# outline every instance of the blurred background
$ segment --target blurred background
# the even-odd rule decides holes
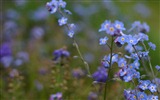
[[[0,86],[1,90],[1,95],[2,100],[48,100],[51,94],[54,94],[58,92],[62,92],[64,100],[86,100],[88,97],[88,95],[92,95],[91,91],[95,92],[95,88],[92,84],[92,80],[85,76],[85,69],[83,64],[80,59],[74,59],[78,54],[74,46],[72,45],[73,41],[67,35],[65,27],[58,26],[58,15],[54,15],[49,13],[45,6],[48,0],[2,0],[0,10],[1,14],[0,15],[1,28],[0,35],[0,43],[6,57],[2,59],[3,55],[1,51],[1,64],[0,68],[1,72],[0,74],[1,78]],[[68,3],[66,9],[70,10],[73,14],[69,16],[69,22],[77,24],[77,32],[75,37],[80,47],[80,49],[85,59],[89,64],[91,73],[94,73],[101,64],[101,60],[105,54],[108,54],[109,52],[108,48],[99,45],[99,38],[106,35],[102,33],[98,33],[101,24],[106,20],[110,20],[113,22],[116,20],[122,21],[127,29],[131,28],[131,24],[136,21],[146,22],[150,26],[149,39],[151,42],[155,43],[157,47],[155,51],[152,51],[148,54],[151,56],[152,66],[160,65],[160,1],[158,0],[109,0],[64,0]],[[70,52],[70,56],[66,66],[68,66],[62,70],[66,73],[66,77],[64,79],[57,82],[53,81],[59,77],[60,71],[55,65],[52,60],[53,58],[53,51],[65,47]],[[123,99],[123,89],[131,86],[127,83],[119,82],[118,83],[114,82],[115,83],[109,84],[110,91],[107,95],[108,100],[118,100]],[[80,73],[81,77],[76,78],[73,74],[74,70]],[[102,99],[103,93],[100,96],[100,100]],[[51,72],[51,68],[53,68],[53,72]],[[98,84],[96,88],[100,87]],[[118,51],[117,49],[114,51]]]

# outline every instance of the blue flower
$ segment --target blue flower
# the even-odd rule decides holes
[[[123,58],[119,58],[118,63],[118,67],[123,68],[125,66],[126,66],[127,63],[125,59]]]
[[[119,21],[115,21],[114,25],[116,29],[117,29],[121,31],[125,30],[124,24],[123,23]]]
[[[148,98],[148,100],[159,100],[158,97],[159,96],[149,95]]]
[[[65,25],[66,24],[68,19],[64,17],[62,17],[62,18],[58,20],[60,26]]]
[[[111,25],[111,21],[109,20],[105,20],[105,22],[101,24],[101,29],[100,27],[99,32],[106,31],[109,27]]]
[[[156,65],[155,67],[160,73],[160,66],[158,65]]]
[[[117,40],[118,42],[122,44],[126,43],[127,39],[126,35],[123,35],[117,38]]]
[[[127,38],[127,43],[132,45],[136,45],[138,42],[137,38],[133,37],[132,35],[128,35]]]
[[[139,69],[140,63],[139,64],[138,60],[136,60],[131,64],[129,66],[130,68]]]
[[[126,82],[128,82],[132,80],[132,73],[131,75],[127,74],[127,75],[123,77],[123,80]]]
[[[148,87],[148,88],[152,93],[157,91],[157,89],[155,88],[157,88],[156,84],[151,83]]]
[[[12,54],[11,45],[10,44],[6,42],[7,43],[2,43],[2,45],[0,47],[0,59],[5,56],[11,56]]]
[[[156,45],[151,42],[148,43],[148,44],[151,49],[154,50],[156,49]]]
[[[140,80],[140,84],[138,86],[142,91],[143,89],[143,91],[148,89],[148,87],[151,82],[150,80]]]
[[[112,24],[107,28],[106,33],[110,35],[114,35],[116,30],[115,26]]]
[[[143,33],[138,33],[137,38],[141,41],[148,41],[149,40],[148,35],[147,35]]]
[[[103,67],[98,67],[98,70],[92,74],[92,78],[93,76],[94,81],[101,82],[106,82],[108,75],[106,69]]]
[[[56,0],[52,0],[51,2],[47,2],[46,5],[47,8],[50,13],[52,14],[56,12],[58,8],[58,1]]]
[[[147,95],[143,92],[139,92],[137,93],[138,99],[139,100],[147,100]]]
[[[108,38],[106,37],[102,38],[100,38],[99,43],[101,45],[105,45],[107,42]]]
[[[62,0],[59,0],[58,2],[58,6],[64,8],[66,7],[66,2]]]
[[[62,100],[62,94],[63,93],[59,92],[55,94],[52,94],[49,99],[50,100]]]
[[[75,35],[74,31],[69,31],[68,34],[69,37],[72,38],[73,38],[74,33]]]

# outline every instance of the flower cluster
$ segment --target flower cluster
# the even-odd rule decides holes
[[[53,0],[49,2],[47,2],[46,6],[48,10],[51,14],[53,14],[57,12],[61,15],[61,19],[60,17],[58,21],[60,27],[61,26],[66,25],[68,29],[68,35],[70,38],[74,38],[72,37],[74,36],[76,27],[75,24],[66,22],[68,21],[68,18],[64,16],[66,15],[64,14],[72,14],[69,10],[65,9],[66,5],[66,2],[62,0]]]
[[[111,23],[111,21],[107,20],[103,23],[102,23],[101,27],[99,30],[99,32],[105,31],[106,35],[104,38],[100,38],[100,45],[106,45],[110,48],[111,52],[112,53],[107,56],[104,56],[103,60],[102,58],[102,64],[106,69],[110,70],[113,64],[113,63],[117,63],[119,70],[117,74],[122,81],[127,82],[132,82],[136,79],[138,80],[138,84],[135,90],[126,90],[124,91],[124,95],[126,100],[137,100],[138,97],[138,100],[158,100],[158,96],[153,95],[154,94],[153,93],[157,92],[157,82],[152,82],[148,80],[143,80],[141,79],[140,68],[140,62],[142,62],[142,67],[143,65],[144,67],[143,62],[145,60],[150,60],[148,55],[150,50],[150,49],[154,50],[156,49],[156,45],[151,42],[148,42],[149,49],[148,47],[148,50],[144,43],[144,41],[148,41],[149,39],[147,34],[145,33],[149,32],[149,26],[145,23],[142,24],[138,21],[137,21],[132,24],[132,28],[128,31],[134,30],[135,29],[137,33],[127,34],[125,34],[122,32],[126,30],[123,23],[119,21],[115,21],[114,23]],[[128,51],[129,55],[125,55],[123,58],[122,55],[118,55],[118,53],[113,53],[112,48],[112,42],[113,40],[115,42],[113,43],[119,47],[120,47],[124,46],[126,51]],[[110,36],[112,37],[111,44],[110,46],[108,43],[107,44],[108,36]],[[149,90],[152,94],[152,95],[145,94],[145,90]],[[156,68],[159,72],[160,68],[157,64]],[[150,67],[152,71],[152,66],[150,66]],[[154,72],[152,72],[152,73],[154,77]]]

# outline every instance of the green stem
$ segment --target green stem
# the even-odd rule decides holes
[[[144,58],[139,57],[141,56],[139,55],[137,50],[133,44],[132,47],[133,47],[135,51],[138,56],[138,57],[142,64],[147,74],[148,71],[143,59]]]
[[[73,38],[74,43],[72,44],[76,47],[76,51],[77,50],[80,57],[80,58],[84,64],[85,68],[87,69],[88,75],[90,78],[91,76],[91,75],[88,63],[85,61],[81,53],[78,45],[75,39]]]
[[[107,88],[107,81],[108,83],[110,73],[110,69],[112,65],[112,56],[113,48],[113,44],[114,40],[112,35],[112,37],[110,49],[111,54],[110,55],[110,59],[108,71],[108,77],[105,84],[105,89],[104,96],[104,100],[106,100],[106,96]]]

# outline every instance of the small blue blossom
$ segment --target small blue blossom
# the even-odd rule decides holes
[[[128,82],[132,80],[132,73],[131,75],[127,74],[127,75],[123,77],[123,80],[126,82]]]
[[[111,24],[106,31],[106,33],[110,35],[114,35],[116,30],[115,26],[112,24]]]
[[[105,22],[101,24],[101,29],[100,27],[99,32],[106,31],[109,27],[111,25],[111,21],[110,20],[106,20]]]
[[[126,44],[127,39],[126,35],[123,35],[119,37],[118,36],[117,41],[123,45],[125,42]]]
[[[155,88],[157,88],[156,84],[151,83],[148,87],[148,88],[152,93],[157,91],[157,89]]]
[[[58,6],[64,8],[66,7],[66,2],[62,0],[59,0],[58,2]]]
[[[69,31],[68,34],[69,37],[72,38],[73,38],[74,34],[75,34],[74,31]]]
[[[107,42],[108,38],[106,37],[102,38],[100,38],[99,43],[101,45],[105,45]]]
[[[47,8],[50,13],[52,14],[56,12],[58,8],[58,1],[56,0],[52,0],[51,2],[47,2],[46,5]]]
[[[128,37],[127,42],[127,43],[132,45],[136,45],[138,42],[137,38],[136,38],[131,35],[126,36]]]
[[[151,42],[148,43],[148,44],[151,49],[154,50],[156,49],[156,45]]]
[[[156,65],[155,67],[160,73],[160,66],[158,65]]]
[[[64,17],[62,17],[62,18],[58,20],[59,25],[61,26],[66,24],[68,19]]]
[[[115,21],[114,25],[116,28],[117,29],[121,31],[125,30],[124,24],[123,23],[119,21]]]
[[[123,68],[125,65],[126,67],[127,62],[126,62],[125,58],[119,58],[118,63],[118,67]]]
[[[159,100],[158,97],[159,96],[149,95],[148,98],[148,100]]]
[[[136,35],[139,40],[142,41],[148,41],[149,40],[148,35],[147,35],[143,33],[138,33],[138,35]]]
[[[62,93],[58,92],[59,93],[53,94],[51,95],[49,99],[50,100],[62,100]]]
[[[92,74],[93,79],[95,80],[93,81],[102,82],[106,82],[108,76],[107,71],[104,67],[99,67],[97,71]]]
[[[137,93],[138,99],[139,100],[147,100],[147,94],[146,94],[143,92],[139,92]]]
[[[140,84],[138,86],[142,91],[143,89],[143,91],[148,89],[148,87],[151,82],[152,81],[146,80],[140,80]]]
[[[131,64],[129,66],[130,68],[139,69],[140,63],[139,64],[138,60],[136,60]]]

